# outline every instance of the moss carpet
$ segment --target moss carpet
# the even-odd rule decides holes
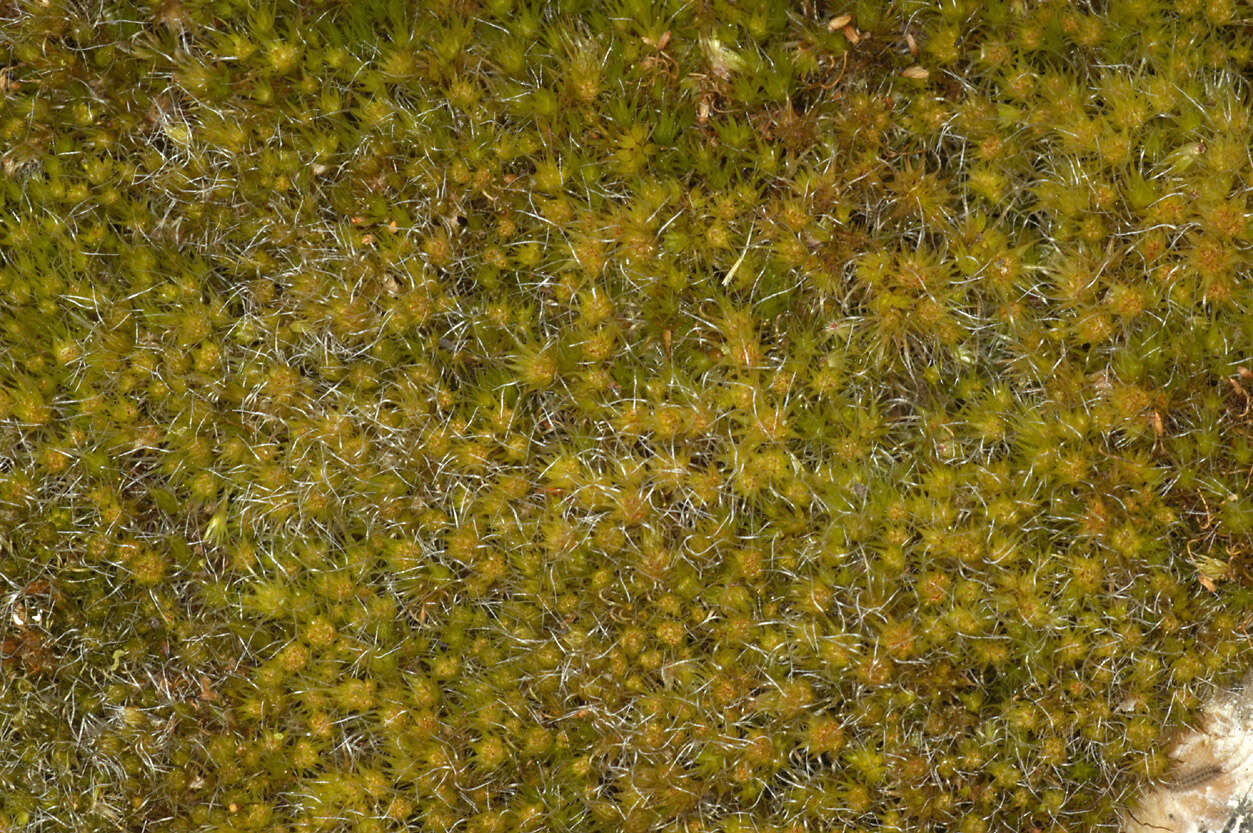
[[[1167,768],[1162,742],[1248,663],[1253,597],[1253,311],[1250,138],[1253,7],[1243,0],[731,2],[727,0],[281,0],[17,0],[0,4],[0,825],[5,831],[674,831],[1115,831],[1125,797]]]

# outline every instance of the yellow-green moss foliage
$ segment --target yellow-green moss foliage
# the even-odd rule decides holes
[[[1249,650],[1253,462],[1250,245],[1250,6],[1229,0],[774,2],[711,0],[328,2],[18,0],[0,11],[0,662],[0,826],[13,831],[938,831],[1111,830],[1121,797],[1164,765],[1157,744]]]

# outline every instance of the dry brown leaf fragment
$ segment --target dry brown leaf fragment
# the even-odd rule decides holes
[[[1234,390],[1237,393],[1242,397],[1245,403],[1245,410],[1241,413],[1241,417],[1246,416],[1253,407],[1253,398],[1245,388],[1235,379],[1228,377],[1227,380]],[[1245,373],[1239,373],[1239,377],[1248,381]],[[1242,366],[1241,371],[1247,371]]]
[[[925,68],[919,65],[913,65],[902,70],[901,75],[912,80],[925,80],[929,78],[929,71]]]
[[[641,41],[645,44],[657,50],[664,50],[671,40],[672,34],[670,30],[667,30],[655,39],[650,36],[641,36]]]
[[[847,13],[833,17],[828,21],[827,26],[828,30],[833,33],[844,28],[850,24],[852,20],[852,15]]]

